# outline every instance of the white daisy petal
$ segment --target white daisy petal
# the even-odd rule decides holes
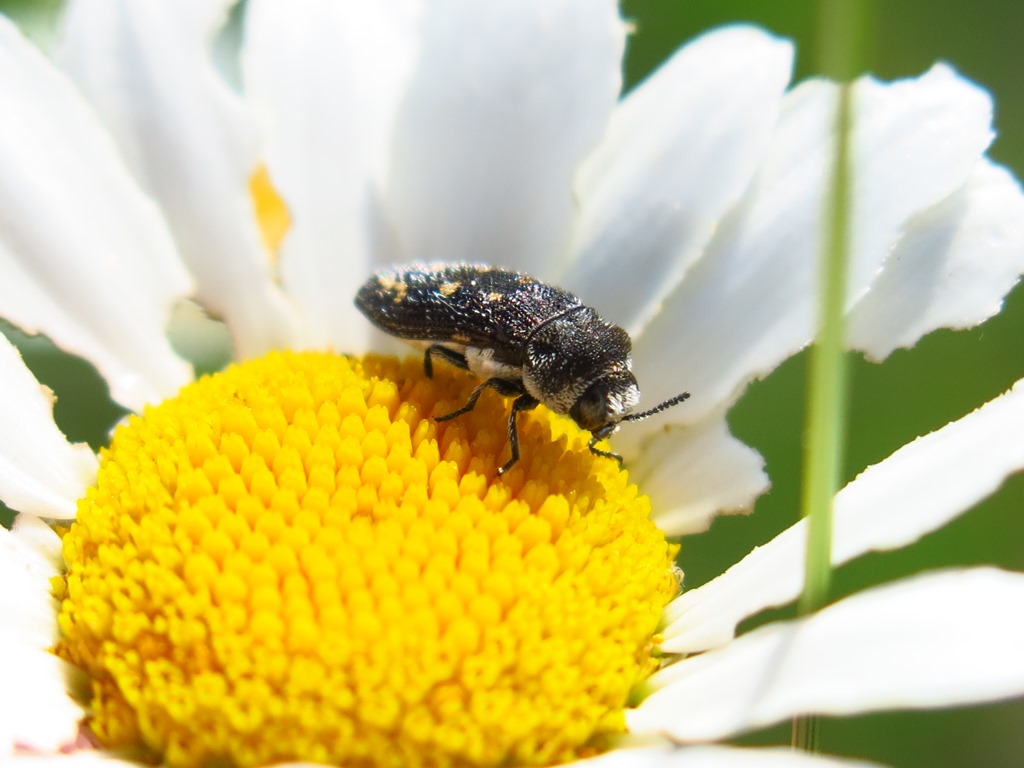
[[[60,539],[50,527],[38,519],[27,515],[19,515],[13,531],[0,527],[0,582],[3,586],[0,596],[0,609],[5,620],[0,624],[0,644],[9,647],[23,646],[27,648],[39,650],[51,647],[57,641],[58,631],[56,618],[57,604],[51,593],[50,579],[58,574],[62,565]]]
[[[367,348],[370,328],[350,299],[369,274],[374,244],[371,230],[386,169],[395,110],[406,85],[416,48],[417,0],[392,0],[369,3],[339,3],[334,0],[307,0],[290,4],[264,0],[250,3],[246,18],[244,65],[247,92],[265,126],[268,166],[273,181],[288,204],[292,226],[283,244],[282,277],[286,286],[299,299],[310,323],[311,342],[353,352]]]
[[[713,414],[702,422],[683,428],[670,428],[651,437],[640,450],[634,451],[618,437],[614,447],[636,457],[629,465],[631,479],[639,485],[652,500],[653,518],[659,527],[670,536],[694,533],[705,530],[717,513],[750,510],[755,500],[771,486],[760,454],[731,435],[722,414]],[[627,428],[621,438],[626,438],[630,432]]]
[[[54,422],[52,413],[53,397],[35,378],[25,366],[18,350],[0,333],[0,389],[4,393],[0,406],[0,499],[11,508],[24,513],[46,517],[68,519],[74,517],[77,500],[95,479],[97,464],[95,456],[87,445],[69,443]]]
[[[0,696],[0,755],[8,754],[15,748],[55,751],[73,742],[78,734],[78,725],[85,715],[83,708],[70,699],[67,693],[67,679],[75,676],[75,668],[46,651],[0,644],[0,675],[4,682],[5,694]],[[9,695],[16,690],[19,695]]]
[[[271,264],[256,218],[249,182],[261,163],[254,122],[215,70],[207,49],[217,26],[199,26],[200,22],[218,26],[230,4],[227,0],[209,0],[198,10],[190,3],[132,2],[128,0],[71,0],[66,11],[60,60],[83,92],[87,94],[119,146],[138,183],[161,204],[180,252],[197,279],[199,301],[226,319],[241,358],[290,343],[296,330],[292,307],[273,281]]]
[[[15,746],[32,749],[53,750],[74,740],[83,711],[67,694],[67,682],[74,671],[47,651],[57,639],[57,604],[51,592],[50,578],[58,574],[60,562],[60,541],[55,532],[36,518],[20,515],[12,532],[0,527],[0,611],[5,618],[0,624],[0,676],[5,694],[0,696],[0,755],[9,754]]]
[[[49,592],[49,578],[64,569],[62,541],[49,523],[27,514],[18,514],[10,530],[17,541],[24,545],[25,556],[35,570],[47,581],[44,591]]]
[[[61,347],[84,357],[98,367],[110,386],[113,398],[134,409],[175,391],[191,376],[189,368],[173,353],[164,335],[172,304],[192,288],[156,209],[136,188],[107,136],[80,97],[11,23],[0,17],[0,100],[5,118],[0,121],[0,268],[0,315],[31,333],[44,332]]]
[[[615,2],[587,0],[447,0],[429,5],[424,16],[419,61],[398,116],[390,177],[389,199],[397,245],[394,260],[484,261],[544,275],[548,264],[567,248],[574,208],[572,181],[580,162],[596,146],[619,93],[625,30]]]
[[[834,84],[811,80],[787,94],[774,138],[749,195],[723,223],[703,256],[634,345],[639,377],[646,361],[657,361],[658,379],[644,384],[652,403],[671,395],[683,382],[693,395],[684,408],[670,410],[672,420],[698,421],[715,408],[733,402],[749,379],[766,373],[810,341],[812,334],[816,260],[821,241],[822,208],[834,142],[833,119],[836,91]],[[986,94],[941,66],[917,79],[884,85],[865,78],[857,82],[853,143],[856,162],[849,296],[854,299],[863,295],[898,239],[908,218],[951,194],[967,180],[991,138],[991,104]],[[646,432],[656,431],[664,416],[633,427]]]
[[[848,330],[850,344],[881,360],[898,347],[911,347],[921,336],[939,327],[966,328],[977,324],[999,312],[1004,298],[1024,270],[1024,201],[1019,184],[1007,170],[986,160],[979,164],[966,185],[936,205],[912,218],[901,241],[887,260],[883,272],[852,313]]]
[[[1024,380],[1020,380],[1011,390],[956,421],[903,447],[884,461],[867,469],[837,495],[834,551],[837,558],[847,561],[867,551],[895,549],[913,543],[924,535],[945,525],[998,489],[1009,475],[1024,469],[1024,442],[1019,438],[1024,432]]]
[[[1019,608],[1024,602],[1024,575],[988,567],[924,575],[857,594],[802,620],[767,625],[719,649],[683,660],[654,675],[648,682],[655,691],[626,717],[631,733],[661,733],[683,741],[702,741],[732,735],[806,713],[841,715],[895,708],[952,706],[1009,697],[1024,694],[1024,621]]]
[[[568,274],[559,281],[608,314],[608,318],[636,336],[695,259],[699,258],[723,215],[737,202],[749,184],[768,142],[791,71],[793,46],[752,27],[736,26],[709,33],[686,45],[647,80],[629,94],[613,114],[604,142],[583,166],[577,183],[580,211],[573,251],[577,254]]]
[[[866,470],[836,496],[832,563],[839,565],[869,551],[891,550],[910,544],[928,532],[938,529],[996,490],[1009,475],[1024,468],[1024,380],[1008,392],[961,419],[907,445],[877,465]],[[693,652],[722,645],[731,640],[739,622],[765,608],[787,603],[798,595],[803,585],[803,555],[806,539],[805,524],[801,521],[747,556],[722,575],[699,588],[684,593],[668,607],[665,649],[675,652]]]
[[[745,748],[715,745],[682,747],[667,745],[660,745],[636,748],[620,748],[593,758],[575,762],[570,765],[588,768],[825,768],[869,768],[879,764],[864,761],[818,755],[787,748]]]
[[[989,94],[944,65],[937,65],[918,78],[885,84],[868,77],[859,79],[855,95],[854,159],[857,169],[855,176],[850,279],[850,296],[861,297],[876,278],[878,269],[902,235],[912,216],[932,206],[962,187],[970,178],[994,136],[992,125],[992,103]]]

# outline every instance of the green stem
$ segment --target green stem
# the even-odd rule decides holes
[[[801,615],[811,613],[826,602],[831,581],[832,501],[838,489],[842,465],[846,426],[845,413],[847,388],[846,384],[845,331],[844,313],[847,265],[849,260],[851,190],[850,145],[852,85],[841,85],[839,91],[836,132],[837,144],[827,216],[826,241],[823,245],[820,272],[821,277],[817,341],[811,351],[808,412],[804,459],[803,513],[807,520],[807,542],[804,590],[798,605]]]
[[[827,601],[832,577],[832,526],[833,500],[839,488],[846,431],[845,415],[847,395],[844,312],[850,233],[850,142],[852,85],[840,85],[836,127],[837,145],[827,218],[826,239],[822,247],[818,334],[810,356],[809,392],[804,459],[802,506],[807,525],[804,588],[798,603],[798,614],[805,615],[814,612]],[[792,744],[806,751],[817,751],[819,723],[813,716],[793,720]]]
[[[847,379],[845,349],[845,302],[847,269],[850,254],[852,191],[851,134],[853,125],[851,81],[859,68],[859,46],[866,17],[864,3],[857,0],[822,0],[822,72],[840,81],[835,129],[836,147],[826,211],[826,223],[819,268],[819,310],[816,341],[810,352],[809,388],[802,496],[802,512],[807,521],[804,589],[797,606],[800,616],[812,613],[827,602],[832,578],[831,550],[833,500],[839,488],[846,434]],[[812,715],[793,719],[792,745],[808,752],[818,752],[820,720]]]
[[[803,751],[816,753],[820,752],[819,738],[820,734],[820,718],[815,716],[802,716],[794,719],[792,725],[792,735],[791,740],[792,746]]]

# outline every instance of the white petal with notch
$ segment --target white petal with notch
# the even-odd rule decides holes
[[[832,563],[839,565],[867,552],[900,548],[949,522],[998,489],[1008,476],[1024,468],[1024,380],[1013,389],[964,417],[905,446],[880,463],[867,469],[836,496]],[[796,598],[802,589],[806,528],[802,520],[746,557],[717,578],[696,589],[687,591],[667,607],[664,649],[674,652],[695,652],[730,642],[740,621],[768,607],[782,605]]]
[[[815,275],[821,236],[822,210],[834,141],[832,118],[837,93],[834,84],[809,80],[787,94],[775,133],[748,196],[722,223],[704,255],[689,271],[685,280],[666,300],[662,310],[635,342],[636,370],[642,373],[644,361],[658,361],[658,376],[645,382],[645,399],[655,403],[686,387],[693,395],[685,406],[635,426],[643,433],[656,432],[665,421],[690,422],[733,402],[752,378],[764,375],[811,340],[816,293]],[[854,300],[865,294],[911,217],[944,199],[968,181],[991,138],[991,102],[986,93],[939,65],[921,77],[886,85],[862,77],[855,86],[856,119],[853,131],[854,170],[852,244],[848,295]]]
[[[722,648],[685,659],[658,672],[647,681],[653,692],[635,709],[626,713],[630,732],[660,734],[685,742],[714,740],[752,730],[802,714],[846,715],[890,709],[935,708],[997,700],[1024,694],[1024,614],[1024,575],[988,567],[926,574],[862,592],[802,620],[765,625]]]
[[[4,394],[0,407],[0,499],[13,510],[27,514],[56,519],[74,518],[77,501],[95,480],[98,462],[88,445],[69,443],[53,421],[53,395],[40,384],[25,366],[17,349],[0,333],[0,389]]]
[[[293,307],[274,282],[273,266],[258,225],[249,182],[263,162],[255,122],[240,97],[229,88],[213,65],[209,49],[231,3],[226,0],[205,0],[200,3],[159,3],[124,0],[70,0],[65,15],[59,59],[99,113],[139,184],[160,204],[181,254],[197,279],[198,301],[227,321],[239,357],[248,357],[295,340],[298,326]]]
[[[271,0],[251,1],[245,22],[244,72],[246,92],[267,138],[266,154],[270,176],[289,207],[291,227],[282,245],[282,277],[285,285],[300,301],[309,324],[309,344],[331,344],[337,349],[355,353],[368,349],[371,328],[350,300],[371,272],[382,233],[380,207],[397,105],[405,90],[418,47],[419,3],[414,0],[378,0],[372,3],[340,3],[335,0],[303,0],[286,4]]]
[[[30,333],[45,333],[59,346],[92,362],[109,383],[113,398],[133,409],[173,393],[192,376],[190,368],[173,353],[164,333],[174,303],[191,292],[192,286],[159,213],[132,180],[108,135],[74,89],[10,23],[0,17],[0,101],[4,106],[4,120],[0,120],[0,276],[0,315]]]
[[[568,272],[564,277],[546,273],[542,276],[574,291],[609,319],[635,336],[658,310],[661,301],[681,279],[692,262],[699,258],[721,219],[745,192],[765,152],[790,75],[793,55],[792,45],[752,27],[737,25],[708,33],[685,45],[646,80],[630,92],[615,109],[602,144],[585,162],[575,182],[580,209]]]

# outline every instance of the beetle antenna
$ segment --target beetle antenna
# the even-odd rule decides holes
[[[620,421],[638,421],[659,413],[684,401],[689,397],[689,392],[684,392],[667,400],[648,410],[638,413],[631,414],[623,417]]]

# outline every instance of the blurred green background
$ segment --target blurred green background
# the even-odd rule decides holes
[[[898,351],[880,366],[853,358],[849,441],[845,477],[850,480],[865,466],[878,462],[905,443],[967,413],[1024,377],[1024,291],[1018,286],[1000,316],[970,332],[933,334],[912,350]],[[919,74],[937,60],[944,60],[994,93],[998,135],[990,156],[1022,175],[1024,171],[1024,7],[1020,0],[892,0],[869,5],[866,60],[870,72],[885,80]],[[690,588],[708,580],[797,519],[806,358],[799,356],[750,389],[730,416],[735,433],[764,454],[774,486],[751,517],[720,519],[708,533],[685,539],[681,562]],[[1024,765],[1024,701],[949,711],[884,714],[823,721],[821,743],[823,752],[869,758],[897,766],[989,766],[996,768]],[[798,43],[796,80],[815,74],[820,52],[816,48],[819,0],[676,0],[623,0],[624,13],[637,23],[626,60],[627,84],[635,84],[688,39],[714,25],[750,20]],[[899,552],[865,557],[838,572],[836,596],[926,569],[986,563],[1024,571],[1024,475],[1019,475],[972,512],[914,546]],[[40,379],[58,392],[57,419],[69,437],[98,445],[120,412],[105,399],[105,387],[86,364],[68,359],[37,343],[26,348],[26,357]],[[31,37],[46,43],[58,2],[0,2],[0,11],[28,21]],[[788,726],[760,732],[742,740],[751,744],[788,742]],[[957,622],[956,605],[951,605],[949,622]],[[1008,611],[1024,614],[1024,606],[1007,606]]]

